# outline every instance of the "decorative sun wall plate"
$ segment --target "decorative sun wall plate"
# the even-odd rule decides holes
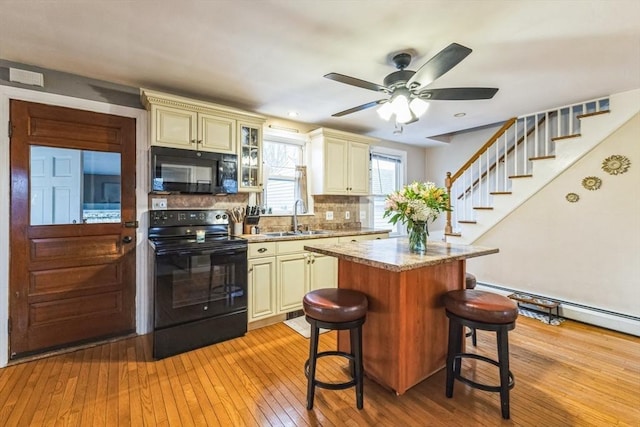
[[[612,175],[616,175],[625,173],[630,167],[630,160],[626,156],[618,155],[612,155],[604,160],[602,164],[602,169],[608,173]]]
[[[582,184],[585,189],[590,190],[592,191],[597,190],[601,187],[602,182],[600,178],[593,176],[589,176],[587,177],[586,177],[582,180]]]
[[[579,195],[575,193],[568,193],[565,197],[568,202],[573,203],[577,202],[579,199]]]

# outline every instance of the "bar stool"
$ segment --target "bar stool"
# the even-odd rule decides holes
[[[475,289],[477,283],[476,278],[473,274],[469,273],[465,273],[465,289]],[[477,337],[476,330],[472,328],[471,327],[467,333],[466,332],[466,337],[471,337],[472,339],[472,344],[475,348],[477,345]]]
[[[308,292],[303,299],[303,306],[306,317],[311,326],[309,359],[305,363],[305,374],[308,380],[307,403],[307,409],[312,410],[314,401],[315,387],[336,390],[345,389],[355,385],[357,408],[363,409],[363,374],[362,351],[362,326],[365,322],[368,305],[367,297],[362,293],[354,290],[330,288]],[[317,359],[325,356],[340,356],[346,358],[350,361],[352,380],[341,383],[327,383],[315,379]],[[319,328],[334,330],[350,330],[351,353],[339,351],[326,351],[318,353]]]
[[[444,297],[446,314],[449,319],[449,327],[448,350],[446,368],[446,396],[451,398],[453,394],[454,378],[472,387],[491,392],[500,392],[502,418],[510,419],[509,398],[509,391],[515,384],[513,376],[509,369],[508,331],[513,330],[518,315],[517,306],[511,299],[497,294],[476,290],[464,290],[448,291]],[[463,326],[478,330],[495,331],[497,338],[497,347],[498,357],[497,361],[481,355],[462,352],[462,344]],[[463,358],[470,358],[488,362],[499,368],[500,385],[496,386],[478,383],[461,375],[461,362]]]

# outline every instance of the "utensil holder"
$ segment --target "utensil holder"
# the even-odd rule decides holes
[[[239,236],[243,234],[243,227],[244,223],[242,222],[236,222],[238,223],[233,223],[233,235],[235,236]]]

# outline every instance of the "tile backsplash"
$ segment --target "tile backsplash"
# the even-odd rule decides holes
[[[360,197],[356,196],[341,196],[317,195],[313,197],[314,205],[314,215],[298,215],[298,224],[306,229],[328,229],[332,230],[345,229],[356,229],[362,227],[359,219]],[[246,206],[249,202],[249,193],[240,193],[239,194],[215,196],[211,195],[149,195],[149,207],[152,203],[151,198],[161,197],[167,199],[167,209],[222,209],[229,210],[233,208]],[[292,229],[292,215],[287,215],[262,216],[259,223],[260,231],[287,231]],[[326,215],[329,211],[333,212],[333,220],[326,220]],[[346,212],[349,212],[350,219],[346,219]]]

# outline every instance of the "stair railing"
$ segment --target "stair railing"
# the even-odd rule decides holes
[[[459,235],[459,224],[476,222],[477,210],[492,209],[493,198],[511,194],[511,183],[513,179],[530,177],[532,161],[555,157],[555,141],[580,135],[580,119],[588,116],[609,112],[609,98],[600,98],[553,109],[548,111],[534,113],[507,120],[500,129],[453,174],[447,172],[445,183],[449,197],[449,204],[452,210],[448,211],[444,235]]]

